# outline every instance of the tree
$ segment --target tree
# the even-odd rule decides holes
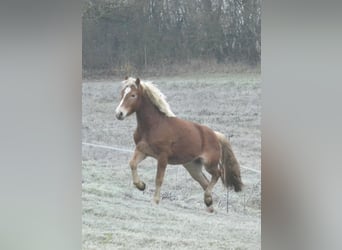
[[[105,70],[113,73],[122,71],[128,68],[135,70],[141,70],[151,67],[159,67],[166,64],[183,64],[195,59],[205,61],[214,59],[219,63],[225,63],[233,61],[260,63],[261,0],[123,0],[119,1],[99,0],[89,0],[84,4],[83,15],[83,69],[88,70]]]

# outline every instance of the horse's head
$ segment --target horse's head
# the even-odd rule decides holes
[[[140,104],[141,100],[141,91],[140,80],[138,77],[135,81],[133,78],[126,78],[126,83],[123,88],[121,92],[121,100],[117,108],[116,109],[116,115],[117,119],[122,120],[136,111]]]

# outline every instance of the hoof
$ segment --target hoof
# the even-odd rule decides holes
[[[144,182],[140,182],[140,183],[134,185],[138,188],[136,189],[139,189],[140,191],[144,191],[146,187],[146,184]]]
[[[210,207],[212,205],[213,201],[211,196],[205,196],[204,201],[207,207]]]

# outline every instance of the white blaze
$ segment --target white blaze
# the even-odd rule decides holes
[[[127,112],[125,111],[127,110],[122,110],[121,107],[125,98],[128,93],[130,93],[131,89],[131,87],[127,87],[124,92],[124,94],[121,100],[121,101],[116,109],[116,113],[119,113],[121,111],[124,115],[125,116]]]

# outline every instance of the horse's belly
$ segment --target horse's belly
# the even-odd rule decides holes
[[[174,165],[179,164],[184,164],[192,161],[198,157],[188,156],[170,156],[168,159],[168,164]]]
[[[184,158],[176,157],[169,157],[168,161],[168,165],[169,164],[173,165],[184,164],[192,161],[197,158],[195,157],[182,157]]]
[[[172,148],[172,152],[168,159],[170,165],[171,164],[184,164],[192,161],[197,158],[198,158],[201,153],[201,149],[199,145],[193,144],[191,145],[184,145],[184,147],[174,147]]]

